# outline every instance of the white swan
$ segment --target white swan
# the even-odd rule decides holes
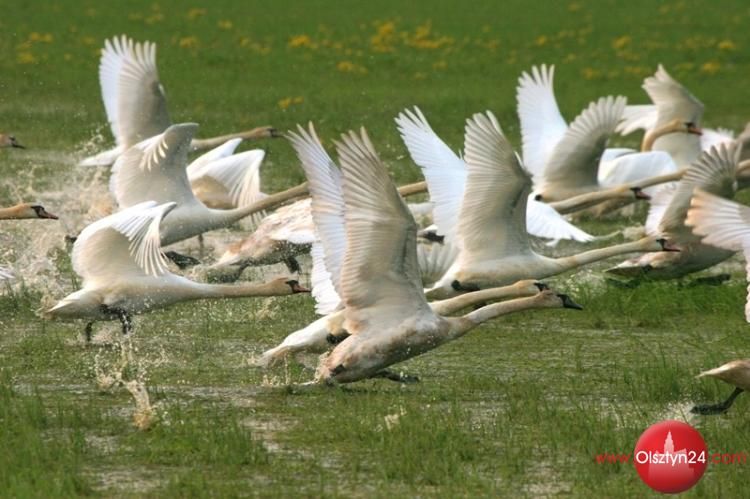
[[[200,299],[284,295],[307,291],[294,280],[282,278],[267,283],[236,286],[197,283],[170,272],[161,250],[159,231],[159,225],[164,216],[177,207],[175,203],[158,204],[151,201],[136,205],[95,222],[84,229],[78,237],[73,247],[72,262],[74,271],[83,278],[83,288],[62,299],[46,313],[48,317],[57,319],[120,320],[125,334],[132,329],[132,315],[168,306],[180,302]],[[92,322],[86,325],[87,339],[90,339]]]
[[[255,203],[238,208],[226,210],[210,209],[198,200],[191,189],[186,170],[188,150],[193,136],[198,127],[196,124],[180,124],[170,126],[164,133],[141,142],[129,149],[116,160],[110,180],[110,188],[119,206],[126,208],[151,199],[159,203],[175,202],[177,206],[164,221],[161,226],[162,239],[161,244],[165,246],[214,229],[230,225],[264,208],[263,203],[271,200],[272,196],[267,197]]]
[[[468,172],[465,162],[448,147],[434,132],[419,108],[415,107],[413,111],[408,109],[400,113],[396,119],[400,134],[413,160],[422,170],[427,180],[431,198],[434,204],[434,218],[440,234],[450,241],[455,241],[455,230]],[[531,235],[556,241],[567,239],[583,242],[592,241],[594,237],[571,224],[551,207],[532,198],[528,202],[526,216],[527,229]]]
[[[679,248],[681,252],[648,254],[625,261],[606,271],[612,274],[630,277],[646,276],[650,279],[672,279],[705,269],[729,258],[734,252],[705,244],[684,224],[694,190],[699,188],[717,195],[732,197],[737,188],[736,173],[739,151],[736,143],[729,145],[724,144],[707,152],[702,153],[699,159],[691,165],[676,186],[667,186],[652,198],[652,204],[646,224],[646,232],[656,237],[666,237]]]
[[[534,178],[535,189],[542,200],[557,201],[582,193],[627,184],[635,184],[642,179],[671,173],[677,170],[668,154],[661,152],[650,152],[652,144],[661,137],[673,134],[680,135],[685,133],[700,134],[700,129],[688,120],[674,118],[665,120],[644,137],[641,153],[631,149],[605,149],[607,139],[611,135],[626,109],[624,98],[602,98],[591,104],[568,126],[559,111],[553,89],[554,66],[532,67],[531,74],[525,72],[521,75],[517,89],[518,111],[522,129],[524,160]],[[594,212],[605,212],[631,202],[634,198],[625,196],[622,200],[612,200]]]
[[[416,223],[396,189],[363,130],[361,137],[353,133],[344,136],[337,146],[342,168],[347,242],[340,284],[345,310],[344,328],[350,335],[335,347],[331,353],[320,362],[316,375],[316,382],[345,383],[373,377],[403,378],[386,370],[388,366],[423,353],[451,340],[457,339],[481,323],[505,313],[530,308],[577,306],[566,296],[544,291],[535,296],[486,306],[461,318],[444,318],[432,311],[424,297],[416,256]]]
[[[25,146],[21,145],[18,141],[14,135],[8,134],[0,133],[0,148],[8,147],[25,149]]]
[[[111,130],[117,144],[115,148],[84,159],[80,164],[84,166],[103,166],[111,164],[130,147],[144,140],[164,132],[172,123],[168,111],[164,89],[159,80],[156,62],[156,45],[151,42],[139,43],[123,35],[105,41],[99,68],[99,77],[104,105]],[[232,138],[258,139],[275,136],[275,130],[270,127],[259,127],[251,130],[208,139],[193,139],[190,146],[194,150],[214,147]]]
[[[720,414],[726,412],[731,406],[736,398],[744,391],[750,391],[750,359],[741,359],[731,361],[719,367],[702,372],[696,377],[713,377],[721,380],[735,387],[734,391],[727,399],[720,403],[711,405],[697,405],[692,408],[691,412],[704,415]]]
[[[638,129],[653,130],[674,121],[690,123],[696,127],[700,127],[704,110],[703,104],[680,83],[672,77],[660,63],[655,74],[645,79],[642,87],[651,99],[653,106],[646,105],[628,106],[624,113],[624,118],[618,126],[618,133],[626,135]],[[680,168],[688,166],[698,158],[701,152],[701,140],[698,135],[674,133],[658,137],[653,143],[652,149],[656,151],[664,151],[670,154],[676,165]]]
[[[488,112],[486,116],[479,114],[467,121],[465,137],[465,159],[469,171],[456,231],[460,252],[458,258],[445,275],[426,294],[431,299],[448,297],[460,292],[505,285],[524,279],[541,279],[624,252],[662,251],[664,242],[648,237],[637,241],[589,251],[569,257],[550,258],[537,254],[531,247],[526,227],[526,205],[531,186],[531,180],[493,115]]]

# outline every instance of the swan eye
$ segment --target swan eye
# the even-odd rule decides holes
[[[543,196],[540,194],[536,194],[534,198],[535,201],[541,201],[543,200]]]

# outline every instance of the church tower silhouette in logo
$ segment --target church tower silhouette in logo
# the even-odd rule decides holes
[[[673,441],[671,431],[669,431],[665,440],[662,454],[655,453],[653,461],[649,464],[648,475],[650,480],[662,480],[668,477],[671,480],[689,479],[694,476],[695,470],[689,466],[687,452],[684,448],[676,452],[674,450],[674,443]]]

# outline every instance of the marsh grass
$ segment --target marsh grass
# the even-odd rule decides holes
[[[661,63],[706,103],[705,125],[742,129],[747,118],[742,80],[749,70],[750,8],[740,0],[723,2],[720,9],[705,1],[602,1],[473,3],[373,1],[356,5],[321,0],[264,2],[101,2],[67,1],[18,3],[0,15],[0,129],[14,132],[29,150],[0,150],[0,205],[36,198],[62,217],[56,226],[16,224],[0,240],[3,265],[39,250],[42,264],[14,269],[25,278],[0,292],[0,495],[12,497],[67,497],[89,495],[128,497],[222,497],[255,496],[399,497],[518,496],[629,497],[650,495],[630,465],[596,465],[596,453],[630,452],[644,428],[668,417],[688,420],[700,429],[711,451],[747,452],[750,433],[745,416],[750,402],[741,396],[726,416],[698,419],[685,414],[693,403],[723,400],[730,391],[725,385],[693,376],[730,359],[747,356],[748,338],[742,311],[746,293],[743,265],[737,257],[723,267],[733,278],[722,286],[690,286],[692,277],[674,282],[645,282],[631,290],[605,283],[600,272],[617,261],[548,280],[583,304],[586,310],[522,313],[482,326],[466,338],[399,366],[405,372],[420,376],[421,384],[402,386],[380,380],[336,388],[298,386],[312,378],[312,370],[292,362],[266,373],[254,368],[251,359],[315,317],[308,297],[188,304],[137,318],[133,346],[159,420],[146,432],[133,427],[133,398],[124,388],[97,389],[96,361],[116,362],[117,325],[97,324],[98,342],[86,348],[81,339],[83,323],[50,323],[39,319],[43,305],[78,286],[62,236],[77,233],[93,217],[88,206],[105,198],[107,171],[82,173],[73,166],[80,157],[112,145],[96,81],[99,49],[104,39],[120,33],[157,42],[159,70],[174,121],[198,120],[202,137],[269,123],[283,131],[312,119],[327,147],[343,131],[365,125],[398,183],[421,179],[397,135],[392,118],[406,106],[420,105],[438,134],[457,150],[463,143],[463,121],[474,112],[492,109],[515,144],[520,144],[514,97],[517,76],[533,64],[556,63],[555,91],[567,119],[601,94],[622,93],[634,104],[647,101],[640,82]],[[304,177],[287,142],[275,139],[241,147],[264,147],[263,190],[271,192],[299,183]],[[687,497],[745,497],[747,465],[713,466]],[[582,221],[584,228],[598,235],[642,222],[646,208],[637,207],[633,216]],[[579,247],[563,243],[548,253],[571,254]],[[624,137],[616,143],[635,147],[638,137]],[[238,237],[237,229],[219,234],[227,240]]]

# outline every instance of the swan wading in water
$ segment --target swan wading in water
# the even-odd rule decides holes
[[[744,391],[750,391],[750,359],[743,359],[731,361],[719,367],[701,373],[696,377],[714,377],[736,387],[731,395],[721,403],[709,405],[696,405],[691,410],[692,413],[704,415],[713,415],[725,413],[731,406],[739,395]]]
[[[79,165],[86,166],[106,166],[111,164],[130,147],[144,140],[164,132],[172,123],[168,112],[165,91],[159,80],[156,62],[156,44],[151,42],[137,42],[123,35],[104,42],[99,69],[99,78],[104,106],[111,129],[117,145],[115,148],[84,159]],[[274,128],[266,126],[254,129],[207,139],[192,139],[190,146],[191,150],[208,149],[219,145],[233,138],[256,139],[278,136]]]
[[[176,207],[175,203],[158,204],[152,201],[134,206],[95,222],[84,229],[73,246],[72,261],[74,271],[83,279],[83,288],[67,296],[46,312],[49,319],[87,319],[86,336],[90,341],[93,321],[104,320],[120,320],[124,335],[132,330],[132,315],[168,306],[179,302],[212,298],[232,298],[289,295],[308,291],[294,280],[281,278],[266,283],[231,286],[198,283],[170,272],[160,246],[159,225],[163,217]]]
[[[648,237],[636,241],[588,251],[568,257],[550,258],[533,252],[526,228],[526,211],[528,195],[531,189],[531,179],[492,114],[488,113],[480,122],[490,119],[492,124],[480,126],[477,117],[467,122],[465,137],[465,158],[468,169],[468,175],[456,231],[459,250],[458,258],[447,272],[427,293],[429,299],[445,298],[461,292],[506,285],[524,279],[539,280],[622,253],[671,250],[664,240]]]
[[[567,297],[548,290],[534,296],[486,306],[460,318],[443,318],[430,309],[423,292],[416,256],[416,223],[396,189],[366,134],[362,131],[361,137],[351,133],[343,136],[337,147],[342,169],[347,244],[340,278],[341,296],[345,311],[344,329],[349,333],[320,363],[316,376],[316,382],[346,383],[374,377],[404,380],[397,374],[387,371],[387,367],[430,350],[446,342],[459,338],[481,323],[503,314],[530,308],[581,308]]]

